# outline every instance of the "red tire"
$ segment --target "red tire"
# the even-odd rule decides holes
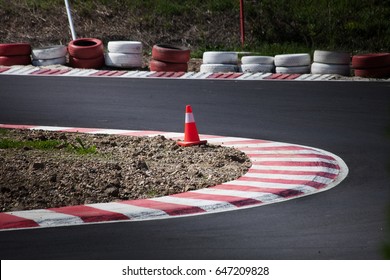
[[[0,65],[6,66],[21,65],[27,65],[31,64],[31,57],[28,55],[21,55],[19,56],[0,56]]]
[[[104,56],[96,57],[98,58],[86,59],[82,59],[70,56],[69,57],[69,62],[70,66],[77,68],[93,69],[97,69],[102,67],[104,64]]]
[[[23,56],[30,55],[32,50],[31,45],[27,43],[13,43],[9,44],[0,44],[0,56]]]
[[[164,72],[186,72],[188,69],[188,64],[186,63],[172,63],[160,61],[153,59],[151,61],[150,59],[149,67],[151,71]]]
[[[357,69],[362,69],[381,68],[390,66],[390,53],[375,53],[373,54],[368,54],[356,55],[352,57],[352,68]]]
[[[187,63],[190,59],[190,50],[186,48],[181,48],[168,45],[154,45],[152,49],[152,55],[153,59],[160,61],[174,63]]]
[[[390,76],[390,66],[386,67],[379,68],[361,69],[355,69],[354,72],[355,72],[355,76],[371,78],[389,78]]]
[[[70,55],[71,56],[75,58],[84,59],[90,59],[97,58],[103,56],[104,52],[103,44],[101,40],[93,38],[83,38],[81,39],[77,39],[70,42],[68,46],[68,51]]]

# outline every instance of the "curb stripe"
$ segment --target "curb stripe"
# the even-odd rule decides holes
[[[40,225],[33,220],[13,215],[10,213],[0,213],[0,221],[1,221],[0,225],[0,229],[4,229],[21,228],[37,227]]]
[[[198,207],[196,207],[185,205],[181,205],[175,204],[156,201],[152,200],[145,199],[143,200],[137,200],[123,201],[119,203],[121,203],[148,208],[150,208],[164,211],[166,213],[169,215],[173,216],[180,215],[192,214],[205,212],[204,210]]]
[[[122,214],[104,210],[95,208],[89,206],[83,205],[78,205],[76,206],[72,206],[56,208],[49,208],[49,210],[59,213],[70,215],[77,216],[87,223],[90,222],[104,221],[125,220],[129,219],[128,217]]]
[[[276,189],[276,188],[255,187],[245,185],[239,186],[241,185],[226,184],[222,184],[220,185],[215,186],[212,188],[218,189],[233,190],[242,191],[257,192],[264,193],[268,193],[272,194],[285,198],[301,195],[304,193],[298,190],[289,189],[285,188],[285,189],[280,188]]]

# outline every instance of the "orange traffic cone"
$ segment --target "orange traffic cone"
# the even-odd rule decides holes
[[[196,126],[191,106],[187,104],[186,108],[185,121],[185,130],[184,141],[178,141],[177,143],[181,146],[188,146],[206,144],[208,140],[200,140]]]

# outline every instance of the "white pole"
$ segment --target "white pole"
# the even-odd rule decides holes
[[[64,0],[65,2],[65,4],[67,12],[69,23],[70,28],[72,36],[72,39],[75,40],[76,40],[76,34],[74,29],[72,17],[69,4],[68,1],[69,0]]]

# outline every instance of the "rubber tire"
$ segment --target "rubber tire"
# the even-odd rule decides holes
[[[109,41],[107,45],[108,52],[116,53],[133,54],[142,54],[142,43],[137,41]]]
[[[31,64],[31,59],[30,55],[21,55],[19,56],[0,56],[0,65],[4,66],[23,65],[27,65]]]
[[[110,52],[105,54],[105,63],[106,65],[111,67],[128,68],[133,68],[142,67],[142,58],[141,54],[118,53],[117,53]]]
[[[356,69],[354,70],[355,76],[361,77],[374,78],[390,78],[390,66],[386,67],[378,68],[360,69]]]
[[[241,72],[248,73],[258,73],[260,72],[265,73],[273,73],[275,69],[275,68],[273,64],[242,64],[241,67]]]
[[[94,69],[96,69],[101,68],[104,64],[104,56],[96,57],[98,58],[86,59],[82,59],[70,56],[69,57],[69,65],[75,68]]]
[[[33,49],[32,52],[32,56],[33,60],[43,60],[61,58],[66,56],[67,52],[67,47],[63,45],[53,45],[55,46],[51,46]]]
[[[351,60],[351,54],[347,52],[327,51],[320,50],[316,50],[314,51],[313,60],[314,62],[328,64],[350,64]]]
[[[277,73],[290,74],[306,74],[310,73],[310,66],[300,66],[282,67],[279,66],[275,68],[275,72]]]
[[[151,59],[149,63],[149,67],[151,71],[162,72],[186,72],[188,69],[188,64],[186,63],[173,63],[161,61],[153,59]]]
[[[200,68],[200,72],[204,72],[207,73],[212,72],[210,73],[215,73],[224,72],[222,73],[237,72],[238,70],[238,66],[235,64],[201,64]]]
[[[311,73],[314,74],[335,74],[343,76],[350,76],[350,65],[348,64],[330,64],[320,63],[314,62],[311,66]]]
[[[230,64],[230,65],[234,64],[236,65],[238,61],[238,54],[235,52],[228,52],[214,51],[210,51],[208,52],[204,52],[203,55],[203,64]]]
[[[66,63],[66,58],[64,55],[63,57],[50,59],[33,59],[32,61],[32,65],[37,66],[41,66],[58,65],[65,65]]]
[[[177,47],[169,45],[158,44],[153,46],[152,51],[152,57],[153,59],[158,61],[171,63],[182,64],[187,64],[190,59],[190,50],[186,48]]]
[[[280,67],[292,67],[303,66],[307,66],[311,64],[310,54],[305,53],[302,53],[298,54],[290,54],[276,55],[274,59],[275,66]]]
[[[366,54],[356,55],[352,57],[352,68],[357,69],[363,69],[380,68],[389,67],[390,65],[390,53],[375,53],[373,54]]]
[[[23,56],[30,55],[31,53],[31,45],[27,43],[13,43],[9,44],[0,44],[0,56]]]
[[[80,38],[82,39],[77,39],[70,42],[68,46],[68,51],[70,56],[74,58],[83,59],[87,59],[102,58],[104,54],[104,50],[102,41],[98,39],[92,38]]]
[[[270,64],[274,65],[274,57],[270,56],[243,56],[241,59],[242,64],[253,64],[251,65],[258,64]]]

